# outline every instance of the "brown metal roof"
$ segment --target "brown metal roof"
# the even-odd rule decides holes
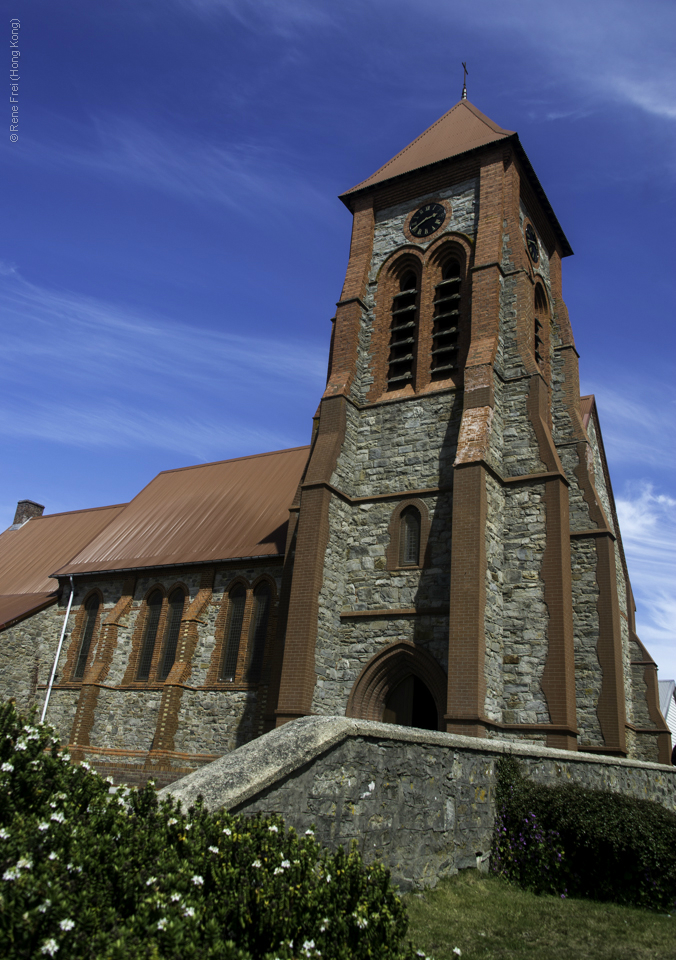
[[[581,416],[584,428],[586,429],[595,403],[595,399],[594,395],[588,395],[580,398],[580,408]]]
[[[288,513],[308,458],[309,446],[162,472],[136,496],[106,528],[64,566],[53,568],[59,576],[65,575],[217,561],[258,556],[280,556],[284,553]]]
[[[0,596],[0,630],[5,628],[44,608],[53,604],[57,601],[56,593],[50,593],[21,594],[9,596]]]
[[[344,193],[342,198],[372,185],[442,160],[447,159],[492,142],[512,136],[515,132],[500,127],[467,100],[461,100],[450,110],[405,148],[367,179]]]
[[[0,592],[3,596],[23,594],[41,594],[55,591],[57,586],[50,574],[73,557],[107,526],[125,508],[125,504],[36,517],[29,520],[16,530],[7,530],[0,535]]]

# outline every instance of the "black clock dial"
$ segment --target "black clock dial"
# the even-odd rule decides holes
[[[442,225],[446,217],[446,210],[440,203],[429,203],[417,210],[411,219],[409,226],[410,231],[413,236],[417,238],[424,238],[436,232]]]
[[[525,231],[526,243],[529,254],[533,262],[537,263],[539,259],[539,247],[535,231],[530,223],[526,225]]]

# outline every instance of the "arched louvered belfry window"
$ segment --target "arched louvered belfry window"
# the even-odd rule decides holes
[[[462,280],[460,263],[455,259],[451,259],[443,266],[442,279],[435,287],[432,346],[431,380],[447,379],[458,366],[458,340],[461,314]]]
[[[146,616],[142,646],[137,675],[137,680],[148,680],[152,663],[162,609],[163,595],[161,589],[156,589],[148,597],[146,603]]]
[[[392,301],[387,386],[388,390],[398,390],[413,382],[415,369],[418,325],[418,300],[417,277],[414,271],[408,271],[401,277],[399,292],[395,293]]]
[[[538,285],[535,292],[534,311],[534,327],[533,336],[534,356],[537,364],[541,364],[544,358],[543,345],[543,339],[546,319],[548,314],[546,297],[541,287]]]
[[[180,587],[173,590],[169,596],[167,624],[165,634],[165,641],[161,667],[158,678],[163,681],[167,678],[175,661],[185,601],[185,593]]]
[[[421,520],[419,511],[411,505],[403,511],[400,518],[400,535],[399,539],[400,555],[400,566],[419,566],[420,560]]]
[[[236,584],[230,592],[228,600],[229,604],[225,648],[220,679],[227,682],[234,682],[236,673],[246,600],[246,590],[242,584]]]
[[[255,684],[260,680],[271,605],[272,595],[270,586],[265,580],[256,586],[253,595],[253,611],[249,644],[249,660],[246,680]]]
[[[82,628],[82,637],[79,651],[73,677],[79,679],[83,677],[86,667],[91,647],[91,643],[96,625],[100,602],[99,594],[92,594],[85,603],[84,611],[84,620]]]

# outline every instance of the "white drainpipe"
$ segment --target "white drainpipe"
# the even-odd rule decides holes
[[[61,633],[55,658],[41,715],[40,722],[44,722],[53,684],[57,669],[58,663],[62,648],[71,608],[74,592],[73,576],[70,576],[70,595]]]

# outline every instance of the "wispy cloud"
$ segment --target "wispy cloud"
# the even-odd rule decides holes
[[[127,183],[136,183],[179,199],[218,205],[241,211],[264,207],[267,211],[303,207],[318,217],[328,204],[326,194],[309,181],[300,159],[286,143],[249,140],[214,143],[199,137],[187,138],[131,118],[100,114],[92,118],[88,126],[81,124],[71,130],[68,138],[60,137],[36,143],[24,137],[21,147],[23,161],[53,168],[60,167]]]
[[[659,492],[650,483],[627,488],[617,500],[618,516],[637,605],[637,624],[640,635],[658,664],[662,677],[676,678],[676,498]]]
[[[279,411],[263,411],[258,396],[280,405],[305,399],[310,410],[322,388],[326,360],[323,349],[293,340],[279,341],[257,332],[255,318],[238,317],[238,327],[248,329],[248,337],[184,324],[163,317],[143,315],[118,305],[31,285],[16,274],[3,277],[0,269],[0,302],[5,320],[3,347],[5,380],[11,386],[0,401],[0,432],[6,436],[39,438],[63,444],[92,447],[137,447],[143,445],[179,451],[196,459],[213,459],[287,444]]]

